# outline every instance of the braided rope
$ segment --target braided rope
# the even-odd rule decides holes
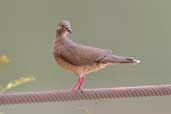
[[[171,85],[161,85],[157,86],[145,86],[127,87],[110,88],[90,89],[85,89],[82,91],[60,90],[62,91],[50,91],[34,92],[16,93],[4,93],[0,94],[0,105],[13,104],[17,104],[34,103],[53,102],[59,102],[81,100],[103,99],[109,99],[114,98],[112,99],[124,98],[128,98],[132,97],[132,98],[136,97],[155,96],[166,96],[171,95]]]

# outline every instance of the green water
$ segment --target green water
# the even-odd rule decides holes
[[[77,0],[73,1],[65,0],[16,0],[10,1],[0,0],[0,53],[5,53],[10,59],[10,63],[3,67],[3,72],[1,69],[0,80],[0,85],[6,84],[9,80],[14,80],[23,76],[32,75],[37,79],[33,83],[20,86],[7,92],[36,91],[58,89],[70,89],[77,78],[73,75],[63,71],[54,61],[51,51],[52,43],[55,37],[55,32],[56,26],[61,19],[66,19],[71,21],[73,32],[71,36],[73,40],[79,43],[104,48],[111,48],[115,54],[128,56],[132,56],[142,61],[141,64],[135,65],[119,65],[113,66],[99,72],[93,73],[88,76],[84,85],[84,88],[92,88],[109,87],[124,86],[147,85],[169,84],[171,81],[170,73],[171,75],[171,55],[170,51],[171,33],[171,1],[167,0],[95,0]],[[28,114],[32,113],[39,114],[45,114],[49,113],[54,114],[58,113],[63,114],[87,114],[86,110],[91,114],[102,114],[106,113],[111,114],[115,113],[128,114],[145,114],[162,114],[160,113],[170,114],[171,97],[148,97],[150,98],[116,100],[84,101],[78,102],[58,103],[36,104],[27,105],[1,106],[0,111],[6,114]]]

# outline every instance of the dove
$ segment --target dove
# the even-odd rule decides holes
[[[71,26],[69,21],[65,20],[63,20],[58,24],[56,32],[56,37],[53,43],[53,53],[55,60],[59,65],[60,66],[67,71],[74,73],[77,77],[78,75],[78,79],[77,81],[72,89],[73,90],[82,90],[82,86],[86,75],[92,72],[95,72],[105,68],[106,67],[117,63],[124,64],[128,63],[135,64],[140,63],[140,61],[131,57],[126,57],[122,56],[114,55],[111,50],[107,49],[102,49],[94,47],[83,45],[77,43],[73,41],[69,38],[69,34],[73,33],[72,32]]]

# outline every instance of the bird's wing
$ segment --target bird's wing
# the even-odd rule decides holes
[[[60,57],[64,59],[67,62],[71,64],[79,66],[82,65],[90,65],[96,63],[136,63],[136,60],[134,58],[119,56],[113,55],[111,51],[103,49],[96,48],[82,45],[79,45],[71,41],[66,41],[68,42],[64,42],[63,46],[60,49]]]
[[[90,47],[89,46],[77,45],[66,44],[68,45],[63,44],[65,45],[61,48],[60,52],[60,56],[67,62],[71,64],[80,66],[81,65],[86,65],[93,64],[93,63],[101,61],[109,52],[110,51],[106,51],[102,49]]]

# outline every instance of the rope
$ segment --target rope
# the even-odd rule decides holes
[[[13,104],[19,104],[34,103],[53,102],[75,101],[78,100],[84,100],[103,99],[109,99],[128,98],[140,97],[151,96],[166,96],[171,95],[171,85],[161,85],[157,86],[145,86],[127,87],[106,88],[88,89],[74,91],[70,90],[50,91],[34,92],[8,93],[4,93],[0,94],[0,105]]]

